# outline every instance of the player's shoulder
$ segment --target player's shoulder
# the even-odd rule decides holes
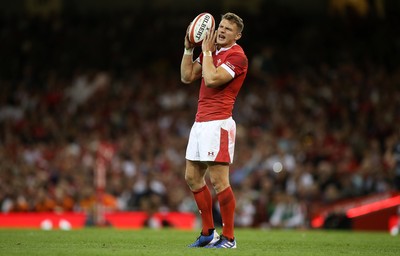
[[[238,55],[242,55],[247,58],[243,48],[238,44],[234,44],[229,50],[229,53],[232,54]]]
[[[236,44],[229,49],[229,53],[228,54],[230,57],[231,58],[237,59],[239,61],[246,64],[247,66],[248,60],[248,59],[243,49],[240,45]]]

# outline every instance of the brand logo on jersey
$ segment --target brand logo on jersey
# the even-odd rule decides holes
[[[231,63],[227,61],[225,64],[230,68],[233,70],[235,70],[235,66],[231,64]]]
[[[218,59],[217,62],[217,66],[219,66],[221,64],[222,60],[220,59]]]
[[[208,152],[208,156],[214,156],[214,152]]]

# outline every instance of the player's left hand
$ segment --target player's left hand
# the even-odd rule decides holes
[[[209,51],[214,52],[216,47],[216,43],[217,31],[215,30],[211,30],[213,31],[210,31],[206,34],[204,39],[202,43],[202,51]]]
[[[189,41],[189,36],[188,32],[191,24],[191,22],[187,28],[184,40],[184,47],[187,49],[193,49],[196,45],[194,44]]]

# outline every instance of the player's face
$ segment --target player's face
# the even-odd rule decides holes
[[[238,28],[236,24],[233,22],[228,21],[230,20],[222,19],[217,30],[217,45],[221,47],[228,47],[232,45],[241,37],[241,33],[238,32]]]

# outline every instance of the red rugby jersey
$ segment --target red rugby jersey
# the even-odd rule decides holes
[[[222,48],[218,51],[214,52],[212,56],[214,65],[217,67],[222,65],[234,77],[227,84],[214,88],[209,88],[206,86],[202,77],[199,95],[198,107],[195,121],[199,122],[226,119],[232,116],[232,112],[237,95],[243,83],[247,73],[248,67],[248,60],[241,46],[235,44],[229,48]],[[203,58],[203,54],[201,53],[197,61],[202,65]]]

